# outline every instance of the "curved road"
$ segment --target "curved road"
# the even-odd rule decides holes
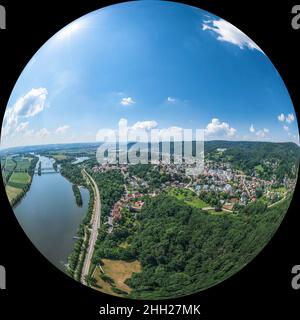
[[[95,245],[98,235],[98,230],[100,226],[101,210],[101,206],[100,195],[98,187],[96,183],[92,177],[83,169],[83,172],[89,180],[92,185],[94,192],[94,204],[93,213],[91,221],[92,227],[90,236],[86,255],[82,271],[81,280],[82,284],[87,284],[85,278],[89,273],[89,271],[93,254]]]

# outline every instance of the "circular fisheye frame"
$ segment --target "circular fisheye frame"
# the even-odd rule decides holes
[[[73,22],[52,37],[32,58],[18,79],[7,105],[1,132],[1,169],[7,196],[17,220],[36,248],[56,267],[79,282],[106,294],[134,299],[169,299],[193,294],[218,284],[233,275],[246,265],[263,249],[279,226],[289,206],[297,180],[299,159],[298,128],[293,105],[282,79],[262,49],[240,30],[228,22],[208,12],[186,5],[162,1],[139,1],[113,5],[91,13]]]

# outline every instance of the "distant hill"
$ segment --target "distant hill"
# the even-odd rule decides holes
[[[269,178],[276,171],[277,178],[283,178],[286,174],[291,177],[295,177],[298,170],[300,155],[300,147],[294,143],[290,142],[275,143],[273,142],[239,141],[212,140],[214,141],[204,141],[204,150],[206,159],[210,159],[216,161],[229,161],[234,167],[243,171],[247,174],[251,174],[256,166],[262,165],[265,178]],[[78,149],[91,148],[96,148],[100,146],[102,142],[94,143],[82,143],[60,144],[55,144],[31,146],[18,147],[1,150],[0,155],[35,152],[40,153],[56,150],[71,151]],[[174,144],[176,143],[184,145],[184,142],[171,142],[170,153],[174,154]],[[152,145],[149,143],[141,143],[140,147],[145,150]],[[136,143],[130,141],[127,145],[128,150],[132,149]],[[167,142],[159,142],[159,149],[161,153],[162,146],[170,143]],[[193,148],[195,152],[195,141],[193,141]],[[222,156],[219,155],[221,150]]]
[[[40,145],[26,146],[14,147],[0,150],[0,154],[1,156],[9,154],[25,153],[34,152],[36,153],[57,150],[68,150],[86,148],[96,148],[100,146],[101,145],[100,141],[95,143],[79,143],[57,144],[52,144]]]
[[[298,170],[300,155],[300,147],[294,143],[288,142],[281,143],[263,142],[235,141],[207,141],[205,144],[205,154],[206,158],[218,161],[218,149],[222,149],[222,157],[219,159],[227,159],[234,167],[243,171],[247,174],[251,174],[255,168],[260,165],[262,166],[262,177],[269,178],[274,172],[278,179],[282,179],[286,174],[290,177],[295,178]]]

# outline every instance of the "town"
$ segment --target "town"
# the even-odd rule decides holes
[[[216,161],[206,158],[203,172],[196,176],[186,176],[186,170],[189,165],[184,162],[180,164],[168,163],[161,161],[157,164],[110,164],[108,163],[93,165],[92,170],[95,174],[119,169],[124,177],[124,188],[125,192],[122,198],[117,201],[112,208],[108,217],[109,233],[113,231],[114,223],[118,223],[122,216],[122,210],[125,208],[135,215],[141,210],[145,202],[145,197],[154,197],[163,192],[179,196],[182,194],[184,198],[193,198],[199,200],[201,209],[210,212],[217,212],[232,213],[236,212],[241,208],[260,199],[268,206],[271,206],[285,198],[289,192],[293,190],[295,183],[293,179],[284,178],[280,183],[273,174],[269,180],[260,177],[261,166],[257,166],[249,176],[240,170],[236,169],[227,161]],[[222,154],[226,149],[218,148],[217,152]],[[272,164],[266,161],[266,165],[273,166],[275,170],[276,164]]]

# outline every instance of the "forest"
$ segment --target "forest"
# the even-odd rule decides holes
[[[60,164],[61,164],[61,168],[60,173],[71,182],[76,185],[82,185],[82,186],[86,185],[86,182],[81,172],[81,168],[78,166],[74,165],[68,161],[61,161]]]
[[[260,202],[250,205],[238,214],[231,214],[213,215],[187,205],[162,193],[158,198],[148,199],[139,217],[140,227],[131,238],[130,245],[127,250],[130,251],[131,256],[139,259],[142,265],[142,272],[134,274],[131,279],[127,279],[127,284],[134,289],[131,294],[131,298],[148,299],[159,299],[183,296],[205,289],[229,277],[251,261],[262,249],[268,242],[278,227],[289,205],[290,198],[269,209]]]
[[[100,173],[95,173],[91,170],[87,170],[89,174],[91,174],[93,178],[97,184],[101,195],[101,217],[106,219],[109,213],[115,202],[119,200],[124,193],[124,179],[120,171],[116,170]]]
[[[286,174],[290,178],[295,178],[297,174],[297,169],[299,164],[300,152],[300,148],[294,143],[281,143],[259,142],[250,142],[244,141],[240,142],[228,141],[207,141],[205,144],[205,155],[207,159],[212,159],[216,160],[216,153],[218,149],[222,148],[226,149],[223,153],[220,159],[221,160],[227,159],[234,168],[241,170],[248,175],[252,174],[256,166],[260,165],[262,169],[260,175],[261,179],[270,180],[273,174],[275,174],[277,180],[281,181]]]
[[[270,209],[262,202],[251,203],[238,213],[213,215],[178,200],[163,193],[157,197],[145,199],[146,203],[136,221],[128,210],[123,210],[122,219],[116,227],[113,233],[108,234],[104,224],[100,232],[94,257],[94,264],[101,263],[101,258],[130,261],[139,260],[143,270],[125,281],[133,290],[128,297],[142,299],[159,299],[183,296],[203,290],[231,276],[251,261],[263,248],[268,242],[278,227],[289,205],[290,197]],[[120,243],[128,243],[125,249]]]

